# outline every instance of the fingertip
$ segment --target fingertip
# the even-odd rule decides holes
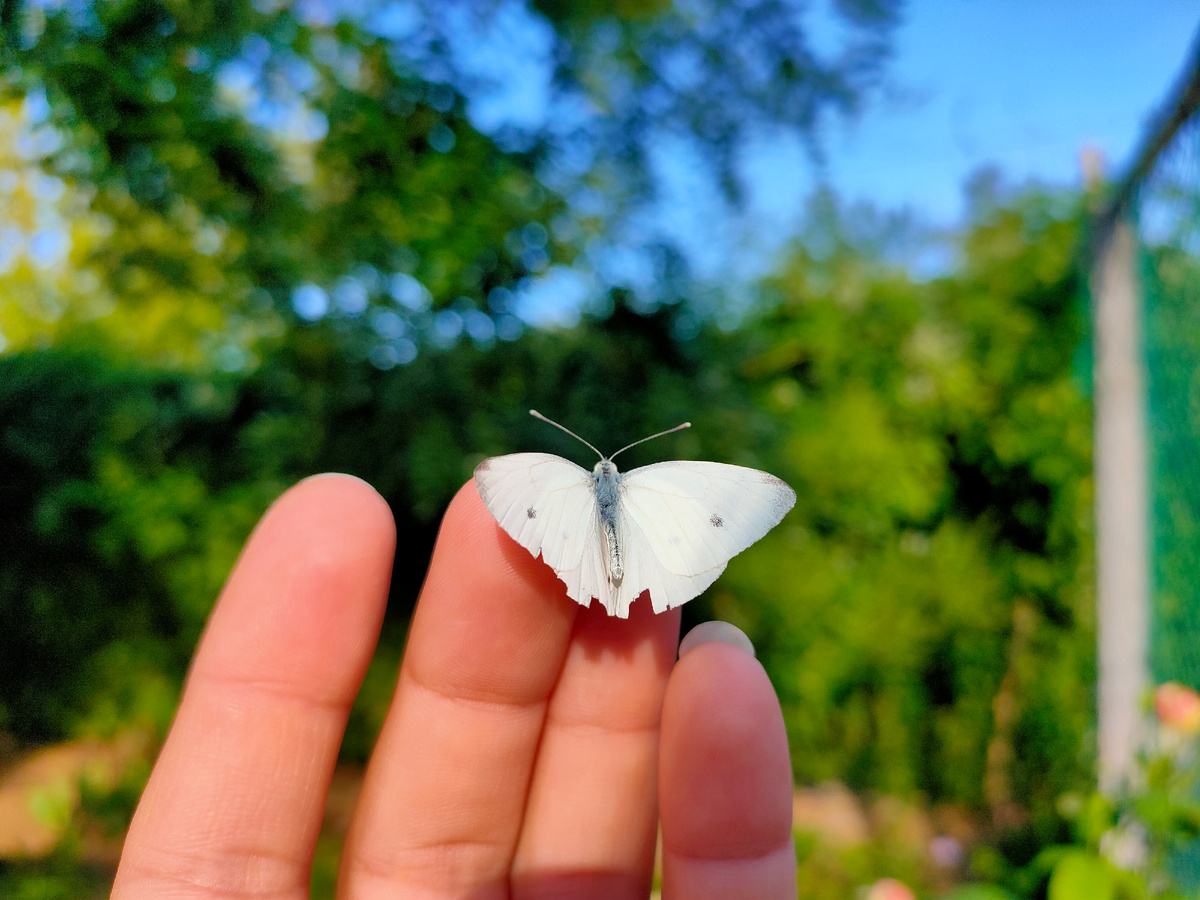
[[[282,493],[265,512],[248,541],[239,564],[239,569],[246,559],[272,555],[291,565],[310,559],[319,560],[331,555],[345,560],[345,565],[353,565],[356,558],[364,555],[392,557],[394,550],[397,529],[388,502],[367,482],[354,476],[340,473],[321,473],[301,480]]]
[[[429,574],[422,596],[441,598],[452,593],[449,584],[474,585],[477,599],[486,601],[491,594],[510,594],[514,588],[521,587],[540,597],[555,597],[561,592],[565,598],[565,587],[549,566],[522,547],[503,530],[486,507],[472,478],[458,490],[448,506],[440,525]]]
[[[786,733],[778,700],[762,665],[738,641],[708,640],[690,648],[675,666],[664,701],[660,763],[660,798],[664,852],[664,878],[673,878],[673,896],[722,896],[704,891],[699,882],[724,872],[721,883],[742,885],[749,891],[728,896],[783,897],[795,874],[791,845],[792,783]]]
[[[362,658],[362,648],[373,648],[386,603],[395,546],[395,526],[388,504],[369,484],[352,476],[330,473],[308,477],[283,493],[269,508],[250,537],[216,605],[194,666],[196,670],[216,669],[225,672],[249,671],[263,666],[304,679],[303,669],[316,657],[335,657],[342,653]]]
[[[314,485],[337,484],[343,486],[351,486],[382,498],[370,483],[358,476],[342,472],[330,471],[310,475],[302,479],[294,486],[293,490]]]
[[[437,546],[454,554],[456,558],[456,578],[469,573],[476,573],[485,581],[514,578],[536,594],[542,596],[561,596],[574,606],[565,593],[565,586],[545,562],[531,554],[504,531],[486,507],[473,477],[457,491],[448,507],[439,530]]]
[[[448,540],[469,542],[486,541],[499,527],[485,506],[480,495],[474,477],[466,482],[458,489],[447,507],[439,528],[438,543]]]
[[[389,504],[373,486],[359,477],[344,473],[328,472],[310,476],[300,481],[281,496],[275,505],[299,506],[318,520],[329,520],[330,516],[338,523],[348,520],[357,523],[358,528],[395,539],[395,524]]]
[[[460,521],[469,527],[478,528],[486,526],[498,525],[484,504],[474,476],[460,487],[451,500],[443,520],[443,529],[447,523]]]
[[[695,648],[710,642],[724,643],[742,649],[752,657],[756,656],[754,647],[749,637],[740,629],[730,623],[717,620],[702,623],[693,628],[680,643],[678,654],[680,659]]]

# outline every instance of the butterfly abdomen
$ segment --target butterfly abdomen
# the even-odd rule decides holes
[[[608,461],[601,461],[592,472],[595,483],[597,508],[608,551],[609,573],[611,581],[620,581],[624,576],[623,555],[618,536],[617,522],[620,476],[616,466]]]

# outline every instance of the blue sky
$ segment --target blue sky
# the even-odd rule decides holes
[[[829,181],[848,198],[866,200],[888,209],[907,207],[939,224],[954,224],[964,211],[962,184],[978,168],[995,164],[1009,182],[1036,179],[1055,184],[1079,183],[1079,150],[1087,144],[1100,148],[1114,171],[1128,163],[1146,121],[1182,69],[1200,19],[1200,3],[1185,0],[911,0],[897,36],[887,92],[855,122],[836,125],[827,135]],[[754,165],[762,186],[755,196],[761,212],[784,223],[812,182],[811,167],[804,166],[799,147],[776,146],[757,155]]]
[[[834,120],[824,134],[825,164],[818,169],[797,137],[765,135],[743,154],[741,169],[750,204],[741,216],[722,206],[683,147],[660,147],[658,171],[664,189],[649,228],[669,234],[684,249],[697,274],[716,283],[743,283],[770,269],[780,250],[803,223],[806,199],[819,182],[831,185],[844,201],[866,203],[883,213],[903,211],[936,230],[962,223],[966,209],[964,185],[975,172],[994,166],[1007,186],[1034,181],[1049,185],[1080,185],[1080,152],[1085,146],[1101,150],[1114,177],[1128,164],[1147,123],[1183,70],[1200,20],[1200,5],[1193,0],[910,0],[898,31],[884,89],[854,121]],[[935,246],[907,261],[918,273],[935,274],[951,261],[946,248]],[[816,45],[835,49],[840,36],[816,7]]]

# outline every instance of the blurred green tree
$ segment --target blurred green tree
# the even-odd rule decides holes
[[[798,506],[781,527],[745,554],[714,590],[717,611],[747,625],[785,700],[797,774],[804,781],[841,778],[862,789],[956,801],[989,812],[999,826],[1031,822],[1045,831],[1058,827],[1053,802],[1065,788],[1085,783],[1089,774],[1093,622],[1090,574],[1090,411],[1076,363],[1084,328],[1074,264],[1077,211],[1074,198],[1030,194],[1003,204],[980,203],[958,243],[959,259],[950,273],[923,283],[878,263],[852,245],[836,241],[818,257],[801,247],[770,285],[775,306],[746,328],[743,372],[757,380],[757,402],[775,421],[772,461],[798,491]]]
[[[984,213],[963,239],[961,271],[922,284],[844,244],[820,256],[798,248],[783,272],[764,287],[772,306],[733,334],[708,326],[681,338],[669,309],[647,317],[627,310],[560,332],[531,331],[521,340],[484,349],[465,342],[385,372],[335,352],[312,331],[297,332],[250,374],[197,377],[141,371],[57,351],[0,358],[0,383],[8,386],[5,429],[12,533],[36,536],[28,552],[7,562],[10,610],[40,595],[61,624],[142,601],[145,633],[170,636],[176,677],[242,537],[272,496],[296,478],[321,469],[346,470],[370,480],[389,498],[402,532],[391,618],[397,647],[407,609],[418,589],[439,512],[483,455],[538,447],[577,457],[579,449],[523,413],[532,404],[615,446],[687,416],[698,426],[630,460],[630,465],[673,455],[723,459],[778,471],[796,487],[801,500],[785,525],[734,562],[711,596],[717,612],[748,628],[785,699],[800,779],[844,778],[857,787],[957,801],[999,812],[1029,805],[1051,816],[1054,797],[1088,771],[1083,739],[1090,714],[1091,618],[1088,582],[1089,422],[1084,392],[1072,373],[1080,329],[1072,271],[1073,212],[1067,201],[1033,197]],[[63,644],[58,686],[23,683],[21,664],[5,684],[29,697],[62,697],[82,648]],[[109,561],[93,593],[63,590],[63,556],[90,571],[97,553]],[[29,628],[9,632],[10,659],[27,661],[54,628],[31,618]],[[75,634],[99,654],[116,631]],[[61,708],[41,712],[41,735],[53,735]],[[78,521],[58,511],[63,495],[90,515]],[[96,680],[93,697],[74,708],[77,720],[109,690]],[[45,447],[69,448],[71,464],[55,462]],[[350,743],[365,753],[367,733]]]
[[[9,0],[0,6],[0,187],[10,200],[0,211],[10,242],[0,248],[0,352],[8,351],[6,444],[14,473],[5,527],[22,545],[2,605],[21,616],[40,603],[48,614],[9,634],[6,721],[26,739],[48,739],[72,730],[109,688],[75,668],[125,633],[98,611],[131,605],[140,611],[128,633],[169,636],[170,652],[143,648],[174,679],[247,527],[284,484],[318,468],[347,468],[381,484],[414,537],[404,573],[418,579],[430,538],[430,521],[471,469],[465,448],[502,447],[500,424],[536,396],[586,429],[637,437],[690,395],[712,398],[715,418],[729,382],[715,379],[698,396],[691,387],[706,371],[701,349],[677,338],[699,328],[694,316],[676,309],[639,317],[619,289],[600,305],[601,332],[570,340],[534,333],[519,347],[506,344],[523,330],[513,308],[513,289],[555,262],[576,259],[607,219],[574,195],[584,188],[614,207],[649,190],[644,149],[652,127],[691,132],[698,143],[726,160],[736,135],[769,120],[814,135],[820,109],[849,111],[878,75],[897,3],[839,4],[835,13],[851,25],[853,53],[826,63],[807,44],[798,3],[773,0],[694,7],[650,0],[609,4],[293,4],[243,0],[187,4],[158,0],[52,4]],[[505,16],[543,41],[550,114],[485,135],[470,112],[499,70],[481,70],[467,51],[489,45],[504,59]],[[42,649],[78,615],[83,627],[40,675],[30,671]],[[57,558],[97,573],[93,592],[67,590]],[[577,178],[550,188],[556,161],[575,153]],[[79,496],[78,520],[49,515],[62,493]],[[678,255],[660,247],[665,282]],[[614,410],[613,396],[649,401]],[[117,598],[104,585],[141,585]]]
[[[91,275],[72,292],[41,280],[2,321],[10,340],[46,340],[55,329],[35,324],[67,316],[97,322],[132,353],[170,365],[238,365],[285,321],[333,319],[351,350],[386,365],[411,358],[416,342],[436,331],[430,309],[489,310],[498,321],[471,320],[476,336],[516,331],[503,294],[492,292],[579,254],[589,236],[614,223],[612,208],[650,191],[646,145],[665,132],[682,133],[727,163],[720,171],[728,184],[737,141],[770,123],[814,137],[823,109],[850,112],[877,81],[899,4],[890,0],[835,5],[850,37],[842,54],[827,62],[810,48],[800,4],[791,0],[720,3],[704,8],[653,1],[587,4],[447,3],[292,4],[243,0],[187,4],[155,0],[48,4],[13,0],[0,5],[0,87],[11,97],[24,97],[24,150],[54,178],[40,184],[92,227],[64,244]],[[513,32],[539,43],[546,110],[518,126],[480,111],[522,48],[509,49]],[[660,282],[669,283],[679,255],[660,247]],[[489,120],[494,135],[484,135],[473,120]]]

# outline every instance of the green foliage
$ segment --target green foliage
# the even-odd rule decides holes
[[[1063,855],[1055,865],[1048,886],[1048,900],[1111,900],[1115,895],[1114,877],[1111,866],[1103,859],[1079,850],[1073,850]]]
[[[821,257],[798,248],[781,275],[765,287],[772,304],[731,334],[704,326],[696,337],[681,337],[672,308],[647,316],[619,307],[611,316],[559,332],[529,331],[520,341],[426,350],[408,365],[383,372],[345,353],[328,328],[295,329],[250,372],[217,376],[175,374],[70,350],[0,356],[0,491],[13,499],[2,522],[20,551],[0,560],[0,609],[17,626],[3,634],[7,677],[0,682],[9,728],[28,741],[76,732],[111,733],[132,719],[162,728],[199,629],[240,546],[261,511],[286,485],[311,472],[333,469],[357,474],[379,487],[393,508],[401,537],[385,636],[346,735],[345,758],[363,761],[385,709],[411,603],[416,597],[441,510],[484,455],[541,448],[577,457],[579,447],[524,413],[535,406],[611,448],[687,417],[698,427],[632,453],[630,465],[672,456],[711,458],[764,467],[787,477],[800,495],[796,509],[781,527],[733,563],[706,603],[749,631],[783,699],[798,777],[991,809],[1010,801],[1024,805],[1032,829],[997,871],[1025,862],[1058,832],[1057,796],[1086,781],[1092,643],[1087,584],[1089,439],[1086,400],[1070,374],[1079,326],[1070,263],[1072,207],[1031,196],[981,217],[965,236],[961,268],[932,282],[920,283],[847,247]],[[995,745],[1009,752],[996,790],[987,761]],[[998,696],[1015,710],[1007,726],[996,725]],[[702,599],[685,609],[690,619],[706,614]]]
[[[988,874],[1018,896],[1054,900],[1180,900],[1193,894],[1180,879],[1179,852],[1193,846],[1200,834],[1200,804],[1196,792],[1198,771],[1195,733],[1180,733],[1178,723],[1168,723],[1147,729],[1149,743],[1143,755],[1136,785],[1107,796],[1095,791],[1065,794],[1059,801],[1060,810],[1071,819],[1071,832],[1060,842],[1046,846],[1024,866],[1007,866],[1000,861]]]
[[[74,285],[24,284],[17,314],[0,315],[0,327],[27,345],[46,344],[64,319],[99,330],[106,341],[165,366],[233,368],[251,364],[259,342],[294,320],[296,290],[310,291],[298,310],[302,319],[333,318],[351,352],[385,361],[409,358],[413,339],[430,335],[429,307],[487,311],[510,330],[515,327],[491,293],[560,261],[571,261],[629,205],[649,196],[648,149],[666,129],[717,161],[721,177],[735,194],[732,162],[738,141],[763,126],[797,129],[813,140],[825,110],[849,112],[876,83],[897,18],[897,3],[839,4],[847,50],[826,60],[810,49],[801,4],[791,0],[720,3],[703,12],[666,3],[532,4],[520,13],[554,42],[543,61],[550,96],[544,120],[486,136],[473,126],[466,109],[506,73],[476,71],[463,25],[489,33],[495,11],[473,2],[413,4],[417,24],[409,38],[385,38],[386,3],[359,4],[333,22],[294,4],[223,0],[190,4],[164,0],[52,5],[16,0],[0,5],[0,99],[36,98],[26,113],[38,160],[66,189],[60,204],[72,215],[71,254],[89,277]],[[664,269],[655,290],[677,299],[678,252],[657,248]],[[570,210],[554,191],[579,201]]]
[[[854,787],[990,805],[1017,798],[1051,829],[1056,795],[1085,778],[1091,651],[1090,595],[1087,591],[1090,435],[1087,401],[1071,370],[1081,331],[1072,255],[1075,240],[1070,202],[1030,196],[1013,205],[984,211],[962,238],[962,260],[953,274],[922,284],[872,263],[845,243],[819,258],[800,249],[774,283],[775,308],[747,329],[743,371],[751,378],[757,403],[772,414],[778,436],[768,460],[798,490],[797,508],[780,528],[734,563],[716,591],[718,611],[747,625],[784,699],[799,779],[847,778]],[[1001,741],[1012,759],[1006,796],[987,796],[984,774],[988,743]],[[1009,733],[995,733],[993,706],[1009,671],[1017,713]],[[1020,606],[1030,607],[1035,622],[1028,637],[1013,638]]]
[[[341,841],[331,836],[323,835],[319,838],[314,854],[313,868],[310,886],[310,897],[314,900],[323,900],[323,898],[334,898],[336,894],[337,876],[342,846]]]
[[[161,727],[169,720],[179,680],[211,604],[251,525],[283,484],[264,473],[249,481],[220,443],[231,436],[213,434],[213,426],[231,413],[223,386],[134,369],[91,356],[50,352],[0,358],[0,494],[5,500],[0,524],[8,550],[0,561],[0,614],[9,625],[0,634],[0,719],[7,731],[24,740],[45,740],[90,723],[89,729],[109,732],[130,719]]]
[[[993,885],[975,884],[970,884],[961,887],[944,896],[943,900],[1013,900],[1012,895],[1000,888]]]
[[[59,852],[47,861],[12,863],[0,862],[0,895],[13,900],[101,900],[109,895],[112,877],[102,869],[83,866],[68,852]]]
[[[141,0],[48,10],[37,4],[10,3],[0,48],[0,96],[46,95],[49,107],[43,132],[54,134],[43,163],[95,225],[89,234],[74,234],[80,261],[101,281],[82,296],[63,290],[54,312],[91,323],[108,343],[169,366],[239,367],[262,338],[278,334],[283,321],[293,320],[293,293],[304,284],[326,291],[324,303],[354,332],[353,348],[362,355],[423,324],[423,290],[434,308],[456,303],[483,307],[490,288],[511,283],[531,270],[512,236],[533,222],[541,229],[561,205],[533,178],[531,159],[502,151],[468,123],[462,99],[445,85],[431,85],[394,62],[386,42],[351,23],[311,24],[286,5],[266,13],[247,2],[185,4]],[[397,273],[421,284],[381,330],[367,308],[389,309]],[[100,286],[118,307],[117,315],[96,318],[88,311]],[[565,252],[551,237],[541,266]],[[35,317],[45,298],[30,297],[25,315]],[[300,313],[314,319],[324,314],[318,306]]]
[[[913,853],[913,848],[904,844],[892,845],[885,841],[873,841],[867,844],[833,848],[819,842],[816,836],[801,832],[796,835],[798,867],[798,896],[804,900],[841,900],[863,894],[864,887],[884,877],[897,878],[906,884],[915,885],[924,882],[924,867],[918,853]]]

